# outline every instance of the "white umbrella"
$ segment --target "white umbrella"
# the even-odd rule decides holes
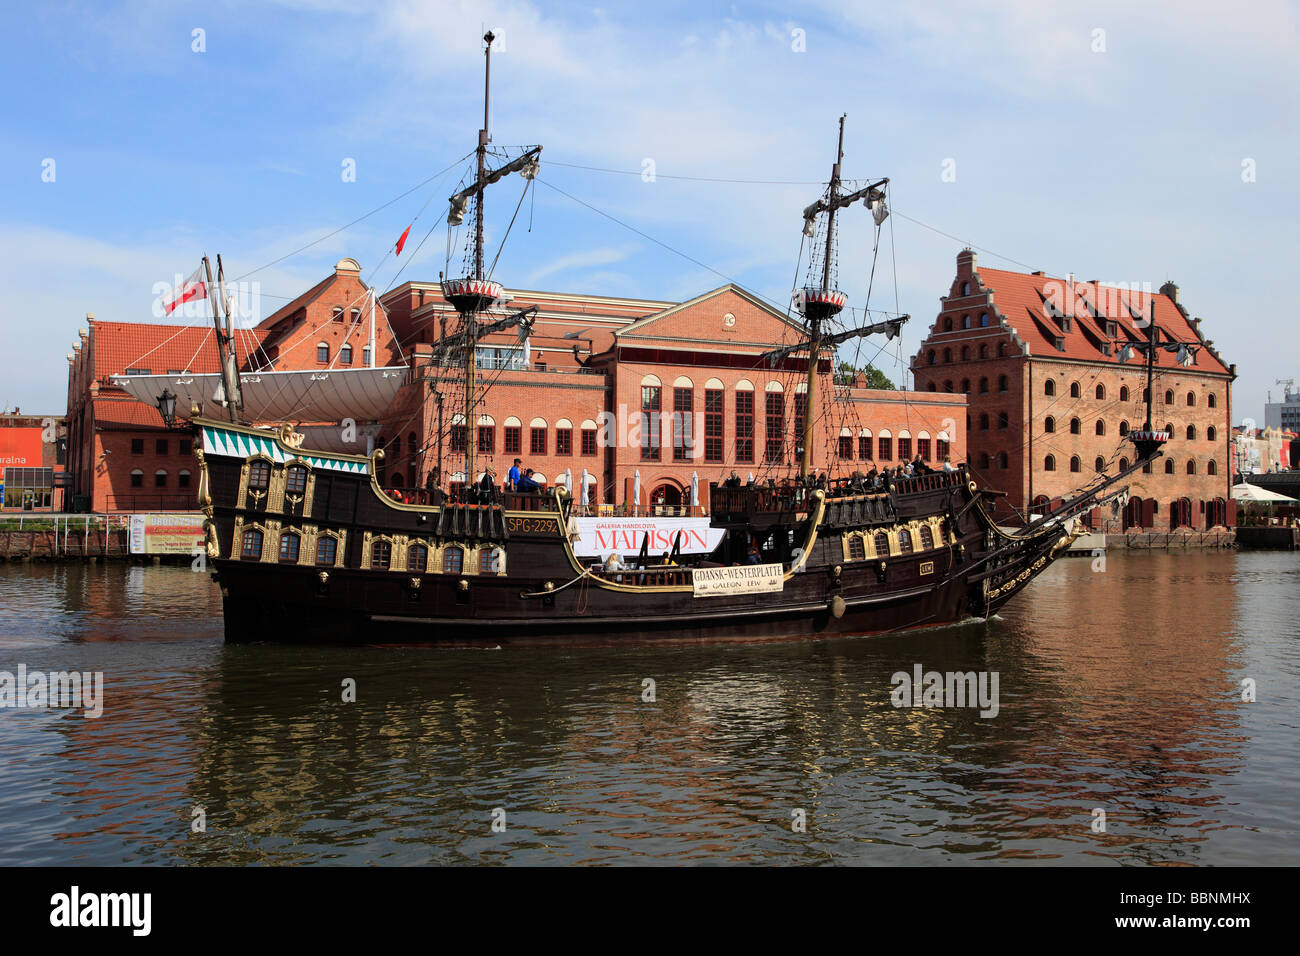
[[[1250,503],[1270,503],[1293,502],[1298,500],[1249,483],[1243,482],[1232,487],[1232,496],[1234,500]]]
[[[584,468],[581,475],[581,502],[584,507],[588,506],[590,502],[589,483],[589,472]]]
[[[639,469],[634,470],[633,498],[632,507],[639,509],[641,493],[641,478]]]
[[[749,484],[753,484],[755,479],[754,475],[751,471],[748,475],[747,481]]]
[[[566,468],[564,479],[565,488],[570,498],[572,497],[572,483],[573,485],[571,469]]]
[[[699,506],[699,479],[698,472],[693,471],[691,481],[691,504],[694,508]]]

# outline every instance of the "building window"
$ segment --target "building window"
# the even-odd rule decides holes
[[[736,407],[735,416],[736,446],[736,461],[742,463],[754,461],[754,395],[752,391],[736,391],[735,396]]]
[[[883,461],[887,461],[892,460],[892,438],[888,436],[883,436],[878,439],[879,459]]]
[[[296,532],[283,532],[280,537],[279,558],[280,563],[297,563],[299,555],[300,543],[300,537]]]
[[[1164,394],[1164,404],[1168,405],[1172,405],[1174,403],[1173,392],[1172,390],[1166,390]]]
[[[1165,473],[1170,475],[1174,474],[1174,463],[1172,459],[1166,459],[1165,464]]]
[[[1120,388],[1119,400],[1122,402],[1128,402],[1130,399],[1130,395],[1129,388],[1125,385]]]
[[[1196,475],[1196,465],[1194,459],[1189,459],[1186,466],[1186,474],[1191,475]]]
[[[1054,456],[1049,454],[1044,458],[1044,470],[1050,472],[1055,471],[1056,465]]]
[[[902,461],[910,461],[912,456],[911,453],[911,437],[900,437],[898,440],[898,458]]]
[[[333,307],[332,320],[336,322],[344,322],[344,309],[339,306]]]
[[[325,364],[329,363],[329,344],[323,343],[318,343],[317,350],[317,359],[318,363]]]
[[[853,457],[853,441],[851,436],[840,436],[838,440],[838,458],[851,460]]]
[[[351,344],[344,344],[339,351],[339,363],[342,365],[351,365],[353,352]]]
[[[155,444],[155,452],[157,455],[164,456],[168,454],[168,448],[169,444],[167,439],[156,439]]]
[[[931,461],[931,456],[930,439],[926,438],[918,438],[917,443],[917,450],[922,460],[927,462]]]
[[[1106,429],[1104,420],[1098,419],[1095,425],[1095,434],[1099,436],[1105,435]]]
[[[1007,452],[1002,452],[998,454],[997,461],[998,468],[1002,470],[1007,470],[1009,467],[1009,458]]]
[[[556,454],[560,456],[568,456],[572,455],[572,428],[556,428]]]
[[[155,473],[155,477],[154,486],[160,488],[165,488],[167,485],[167,478],[168,474],[166,470],[159,469]]]
[[[1055,396],[1056,392],[1055,381],[1049,378],[1044,383],[1044,394],[1047,396]]]
[[[1213,442],[1216,440],[1217,434],[1217,429],[1213,426],[1208,426],[1206,433],[1206,440]]]
[[[249,529],[244,532],[241,547],[241,558],[247,560],[259,560],[262,554],[263,540],[263,532],[257,529]]]
[[[723,462],[724,420],[724,391],[720,389],[705,389],[705,419],[704,424],[705,436],[704,459],[708,462]]]
[[[987,453],[981,453],[979,460],[979,467],[982,469],[988,469],[990,466],[990,459]]]
[[[1207,474],[1212,476],[1217,474],[1217,464],[1215,460],[1212,459],[1207,462]]]
[[[1119,425],[1119,434],[1121,438],[1127,436],[1129,430],[1129,426],[1126,420],[1122,420]]]
[[[1096,387],[1095,392],[1095,396],[1097,400],[1104,400],[1106,396],[1106,391],[1104,385],[1099,383]]]
[[[963,394],[969,395],[971,391],[970,379],[963,379],[961,382],[961,387],[960,389]]]
[[[1119,463],[1119,470],[1121,473],[1127,470],[1129,466],[1129,463],[1127,459],[1122,457]]]
[[[1070,397],[1075,398],[1081,397],[1081,391],[1080,384],[1076,381],[1071,383],[1070,388]]]
[[[979,355],[980,359],[984,359],[988,358],[988,348],[987,344],[981,344],[979,348]]]
[[[970,360],[970,350],[969,346],[963,346],[961,350],[961,358],[963,362]]]
[[[315,563],[318,565],[333,566],[335,563],[337,548],[337,539],[331,536],[322,536],[317,540]]]
[[[143,471],[138,469],[131,471],[130,480],[130,486],[134,488],[139,488],[143,487]]]
[[[944,357],[944,364],[952,364],[952,352],[951,348],[945,348],[943,353]]]
[[[371,568],[377,570],[388,570],[391,564],[391,559],[392,547],[389,542],[380,540],[372,543],[371,550]]]
[[[766,426],[765,431],[765,463],[779,463],[783,462],[784,428],[784,394],[780,392],[767,392],[765,398]]]
[[[1070,433],[1077,435],[1081,434],[1081,421],[1077,418],[1072,418],[1070,421]]]
[[[467,427],[463,424],[452,424],[450,431],[450,449],[452,453],[464,453],[467,449]]]
[[[366,367],[370,367],[371,358],[370,354],[372,349],[368,345],[363,347],[362,352],[362,362]]]
[[[477,451],[482,454],[490,455],[495,454],[495,427],[492,425],[479,425],[477,428]]]
[[[191,472],[187,470],[182,470],[178,472],[178,479],[177,483],[179,488],[190,488]]]
[[[144,455],[144,439],[140,438],[131,439],[131,454],[136,455]]]
[[[192,452],[191,440],[187,439],[180,439],[178,442],[178,453],[181,455],[190,455]]]
[[[944,385],[944,389],[945,393],[953,393],[954,389],[954,384],[952,380],[945,380]]]
[[[597,429],[585,428],[581,430],[581,454],[584,456],[595,456],[597,453]]]
[[[1007,392],[1009,389],[1009,383],[1007,375],[1001,375],[999,378],[999,392]]]
[[[685,461],[690,458],[693,448],[693,390],[689,388],[675,388],[673,390],[673,461]]]
[[[1196,398],[1194,392],[1188,391],[1186,398],[1186,403],[1188,407],[1194,407],[1196,403]]]
[[[428,550],[427,546],[420,544],[415,544],[408,547],[407,560],[407,570],[413,572],[422,573],[427,570],[427,564]]]
[[[1047,433],[1055,433],[1055,421],[1053,416],[1047,416],[1044,422],[1044,431]]]
[[[981,413],[979,420],[979,430],[989,430],[989,417],[987,413]]]
[[[997,351],[998,357],[1005,357],[1007,354],[1007,346],[1005,342],[999,342],[997,347]]]
[[[937,358],[937,354],[935,350],[932,349],[928,351],[928,364],[932,365],[936,364]]]
[[[1072,456],[1070,460],[1070,471],[1073,473],[1077,473],[1081,471],[1081,462],[1079,456]]]
[[[455,546],[451,546],[446,549],[443,554],[443,573],[461,573],[464,565],[464,550]]]
[[[1186,429],[1186,440],[1196,440],[1196,428],[1194,424],[1189,424]]]
[[[1216,397],[1214,393],[1210,393],[1207,397],[1207,403],[1208,407],[1212,409],[1216,407]]]
[[[1009,416],[1007,412],[1003,411],[998,414],[998,428],[1002,430],[1009,428]]]
[[[547,429],[544,427],[530,427],[530,453],[534,455],[545,455],[547,447]]]
[[[936,439],[936,455],[941,462],[949,457],[949,442],[944,439]]]
[[[659,386],[649,386],[643,385],[641,389],[642,397],[642,408],[641,461],[657,461],[660,457],[660,445],[661,439],[660,430],[661,390]]]
[[[979,384],[979,394],[987,394],[989,391],[989,381],[987,377],[981,377]]]
[[[1095,472],[1102,473],[1105,469],[1105,463],[1102,457],[1098,456],[1095,460],[1094,465]]]
[[[858,438],[858,457],[863,460],[873,460],[873,445],[871,436],[865,435]]]
[[[519,454],[521,450],[521,427],[517,426],[506,426],[504,429],[504,452],[507,454]]]

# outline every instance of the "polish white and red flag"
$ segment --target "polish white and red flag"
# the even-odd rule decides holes
[[[164,314],[169,315],[177,308],[186,303],[208,297],[206,285],[202,278],[203,267],[201,264],[195,271],[176,291],[175,295],[168,301],[164,301]]]

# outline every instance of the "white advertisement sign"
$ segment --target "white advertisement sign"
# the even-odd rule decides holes
[[[610,554],[633,555],[640,553],[643,542],[649,537],[649,554],[655,556],[672,551],[677,535],[681,533],[681,552],[685,554],[705,554],[711,552],[721,543],[724,533],[722,529],[711,528],[707,517],[678,518],[674,517],[578,517],[570,520],[579,535],[573,543],[575,556],[584,557],[606,557]]]
[[[778,592],[783,590],[783,566],[778,563],[732,567],[692,569],[692,580],[694,597],[726,596],[744,594]]]

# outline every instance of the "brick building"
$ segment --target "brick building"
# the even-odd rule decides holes
[[[978,267],[975,253],[967,248],[958,255],[956,275],[937,317],[912,364],[916,389],[931,393],[968,396],[968,459],[981,482],[1006,493],[1003,516],[1031,509],[1038,512],[1100,475],[1128,467],[1134,452],[1124,436],[1145,421],[1145,360],[1141,353],[1121,362],[1124,344],[1146,341],[1145,322],[1153,317],[1162,341],[1196,345],[1193,363],[1184,367],[1173,353],[1158,349],[1154,383],[1153,425],[1173,433],[1163,458],[1129,479],[1131,499],[1115,530],[1134,528],[1208,528],[1231,523],[1231,384],[1237,373],[1202,335],[1201,319],[1188,316],[1171,282],[1155,293],[1103,284]]]
[[[23,414],[19,408],[0,414],[0,509],[7,511],[56,511],[65,509],[64,467],[66,463],[67,430],[63,416]]]

